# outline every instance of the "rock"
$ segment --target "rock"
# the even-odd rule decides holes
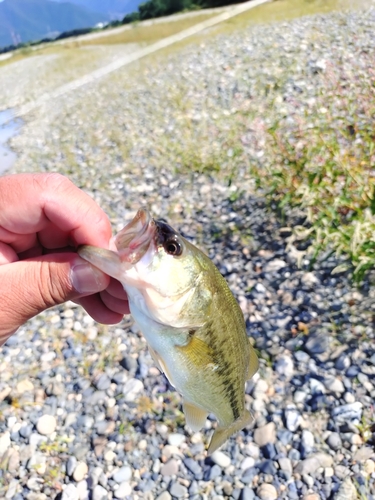
[[[163,492],[154,499],[156,500],[172,500],[172,497],[168,491],[165,491]]]
[[[262,447],[266,445],[268,443],[270,443],[274,444],[276,440],[276,427],[274,422],[269,423],[254,430],[254,441],[258,446]]]
[[[295,469],[297,473],[304,474],[313,474],[320,467],[331,467],[333,464],[333,459],[330,455],[323,453],[317,453],[309,457],[298,463]]]
[[[275,500],[278,498],[278,494],[276,489],[272,484],[264,483],[260,485],[260,486],[257,490],[257,494],[260,499],[263,500]]]
[[[32,476],[33,477],[29,478],[26,484],[28,489],[34,491],[40,491],[41,488],[44,482],[43,479],[38,477]]]
[[[41,416],[38,421],[36,427],[39,434],[43,435],[47,435],[51,434],[55,431],[57,426],[57,422],[55,417],[51,415],[46,414],[42,416]]]
[[[65,488],[62,493],[61,500],[80,500],[79,497],[79,493],[75,485],[71,484],[68,484]]]
[[[27,469],[30,471],[36,471],[39,475],[43,476],[45,474],[46,470],[46,456],[40,453],[33,453],[33,454],[27,463]]]
[[[108,493],[106,489],[100,485],[96,485],[94,488],[92,496],[92,500],[107,500],[108,498]]]
[[[187,440],[186,439],[185,435],[177,433],[172,433],[168,435],[168,443],[173,446],[179,447],[183,443]]]
[[[322,354],[328,351],[329,349],[329,336],[320,334],[318,335],[310,335],[305,344],[305,347],[309,354],[313,355],[317,355]]]
[[[17,392],[20,394],[22,394],[26,392],[30,392],[34,390],[34,385],[30,380],[26,379],[23,380],[18,382],[16,388]]]
[[[325,379],[324,384],[327,390],[331,392],[341,394],[345,392],[345,389],[344,385],[340,379],[333,377]]]
[[[4,454],[10,446],[11,443],[10,438],[10,433],[8,432],[6,432],[2,434],[0,438],[0,456]]]
[[[177,475],[179,467],[179,465],[178,461],[174,459],[170,459],[167,463],[162,466],[160,471],[162,476],[168,476]]]
[[[351,480],[348,476],[343,482],[334,496],[334,500],[355,500],[358,498],[356,489]]]
[[[122,499],[132,494],[132,488],[129,482],[125,481],[126,482],[122,482],[119,486],[114,492],[114,497],[120,499]]]
[[[170,486],[169,491],[172,496],[178,498],[182,498],[187,497],[188,491],[188,489],[177,481],[174,481]]]
[[[278,464],[279,462],[280,469],[286,472],[291,475],[292,473],[292,464],[290,459],[286,457],[283,457],[278,459]]]
[[[9,457],[8,462],[8,466],[7,468],[8,472],[12,473],[16,473],[19,469],[20,465],[20,454],[18,450],[16,449],[8,449]]]
[[[287,266],[286,262],[280,259],[274,259],[274,260],[267,262],[265,266],[263,268],[263,272],[268,273],[276,273],[283,268]]]
[[[123,389],[124,398],[126,402],[133,402],[137,399],[139,394],[144,391],[144,387],[143,383],[139,379],[131,378],[124,384]]]
[[[132,471],[131,467],[127,466],[123,466],[114,473],[112,477],[117,482],[115,483],[120,483],[125,482],[130,480],[132,476]]]
[[[374,456],[375,452],[373,448],[371,448],[368,446],[363,446],[356,451],[353,457],[353,461],[362,462]]]
[[[296,432],[300,425],[302,418],[300,414],[294,406],[295,405],[287,405],[286,409],[284,411],[286,428],[292,432]]]
[[[113,433],[115,429],[115,422],[113,421],[104,420],[99,422],[95,424],[96,432],[97,432],[99,436],[105,436]]]
[[[96,388],[100,391],[104,391],[108,389],[110,387],[111,381],[107,374],[101,374],[94,384]]]
[[[68,476],[72,476],[77,465],[77,460],[75,456],[70,456],[67,462],[66,467],[66,471],[68,475]]]
[[[231,457],[222,452],[218,450],[217,450],[211,454],[211,460],[222,468],[226,468],[227,467],[231,464]]]
[[[339,433],[333,432],[328,436],[327,440],[327,444],[331,447],[330,448],[336,451],[340,449],[342,445],[342,441]]]
[[[254,500],[255,498],[255,494],[253,490],[247,486],[245,486],[242,490],[240,497],[240,500]]]
[[[77,482],[78,482],[84,479],[88,472],[88,467],[86,463],[84,462],[79,462],[74,471],[73,475],[73,479]]]
[[[277,361],[275,365],[275,369],[279,374],[284,376],[288,378],[292,377],[294,373],[294,367],[293,360],[291,356],[285,355],[280,357]]]
[[[375,471],[375,463],[373,460],[369,459],[368,458],[365,462],[364,467],[365,472],[370,475],[374,473]]]
[[[342,405],[335,407],[332,411],[332,416],[336,423],[340,425],[352,420],[361,420],[362,410],[363,406],[361,402],[355,402],[350,404]]]

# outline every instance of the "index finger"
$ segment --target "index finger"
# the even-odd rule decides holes
[[[11,175],[0,178],[0,226],[15,235],[38,233],[52,223],[62,231],[68,233],[74,245],[89,244],[96,246],[107,247],[111,236],[111,227],[107,216],[94,200],[65,177],[59,174],[23,174]]]

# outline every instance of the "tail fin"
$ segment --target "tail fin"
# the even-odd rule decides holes
[[[212,453],[225,443],[225,442],[231,435],[249,425],[253,420],[252,416],[248,410],[244,410],[241,416],[235,421],[227,427],[219,428],[221,427],[216,428],[212,437],[210,443],[208,450],[208,454]]]

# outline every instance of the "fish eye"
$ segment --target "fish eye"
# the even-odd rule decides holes
[[[171,239],[167,241],[166,241],[164,245],[164,248],[166,252],[170,255],[176,256],[180,256],[182,254],[183,248],[181,243],[176,239]]]

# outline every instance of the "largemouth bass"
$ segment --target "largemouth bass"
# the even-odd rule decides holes
[[[215,414],[218,423],[207,452],[211,453],[223,444],[229,436],[247,426],[252,420],[251,414],[245,407],[245,382],[255,374],[258,368],[258,359],[247,337],[243,315],[225,280],[208,257],[165,222],[152,219],[146,209],[140,209],[132,221],[113,238],[118,252],[84,245],[78,249],[79,255],[104,272],[120,281],[128,295],[131,314],[147,340],[150,352],[160,370],[165,374],[169,381],[183,397],[183,408],[187,423],[194,432],[204,427],[208,413]]]

